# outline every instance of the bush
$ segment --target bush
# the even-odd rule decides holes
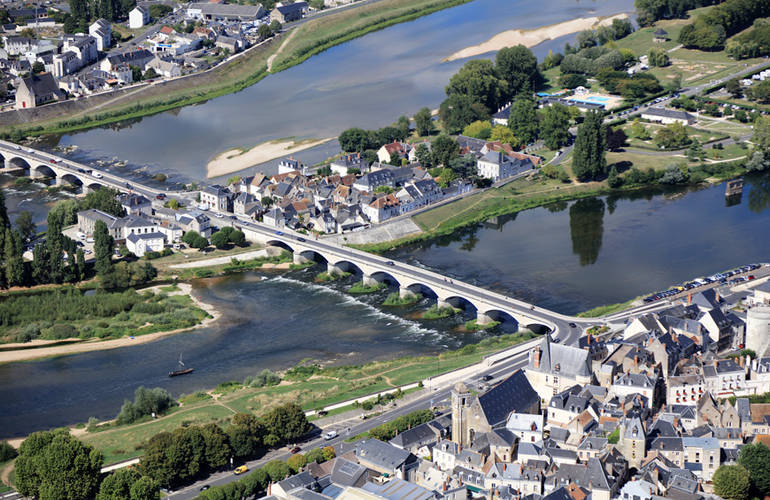
[[[14,459],[18,454],[15,448],[5,441],[0,441],[0,463],[8,461]]]
[[[116,421],[118,425],[130,424],[142,417],[147,416],[152,414],[159,415],[176,403],[168,392],[162,388],[158,388],[148,389],[141,386],[135,390],[135,398],[133,403],[126,400],[117,417]]]
[[[587,85],[587,78],[581,74],[569,73],[567,74],[563,74],[559,79],[559,85],[568,88],[573,89],[579,86],[583,86]]]
[[[149,251],[144,254],[144,258],[147,260],[152,260],[161,257],[160,253],[156,251]]]

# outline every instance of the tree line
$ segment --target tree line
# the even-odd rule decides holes
[[[770,16],[770,3],[766,0],[727,0],[710,11],[701,15],[692,23],[685,25],[682,29],[679,36],[679,42],[689,48],[704,50],[720,50],[724,48],[725,39],[751,26],[756,19]]]
[[[716,4],[724,0],[635,0],[635,5],[637,13],[637,21],[642,26],[648,26],[661,19],[680,18],[685,18],[689,10],[696,8]]]

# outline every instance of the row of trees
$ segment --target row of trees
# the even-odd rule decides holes
[[[718,3],[723,0],[635,0],[635,5],[637,12],[637,20],[641,26],[648,26],[661,19],[676,18],[683,18],[687,17],[687,11],[696,8]]]
[[[400,117],[395,125],[383,127],[377,130],[366,130],[359,128],[351,128],[344,131],[339,135],[338,140],[343,151],[363,153],[367,151],[375,151],[382,146],[397,141],[404,141],[409,135],[409,118],[405,116]]]
[[[610,25],[600,26],[597,30],[591,29],[583,31],[577,34],[576,43],[578,49],[602,45],[612,41],[626,37],[634,31],[633,25],[629,19],[614,19]]]
[[[225,430],[215,424],[209,424],[203,427],[193,426],[177,429],[172,432],[162,432],[150,438],[144,448],[145,453],[141,462],[141,470],[166,487],[171,487],[227,466],[232,458],[240,460],[260,456],[266,449],[297,441],[311,429],[302,408],[292,402],[272,409],[259,419],[251,414],[239,413],[234,416],[229,427]]]
[[[726,500],[746,500],[752,497],[757,497],[761,498],[770,493],[770,448],[761,443],[745,445],[740,451],[738,464],[720,466],[715,473],[713,478],[714,492]]]

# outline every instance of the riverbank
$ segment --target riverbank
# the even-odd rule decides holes
[[[323,144],[334,138],[318,139],[309,139],[299,140],[292,138],[287,138],[261,143],[250,148],[238,149],[232,149],[219,154],[206,165],[208,179],[241,171],[250,167],[263,163]]]
[[[628,14],[625,13],[603,18],[597,17],[580,18],[548,26],[528,30],[514,29],[499,33],[483,43],[460,50],[445,58],[444,61],[448,62],[477,56],[509,47],[520,45],[530,48],[547,41],[582,31],[609,25],[616,19],[628,19]]]
[[[206,313],[207,317],[194,326],[133,336],[125,336],[117,339],[107,340],[92,339],[86,340],[76,339],[69,339],[72,343],[47,347],[41,343],[42,347],[26,347],[0,352],[0,364],[89,352],[93,351],[113,349],[147,343],[172,335],[207,326],[216,321],[221,315],[219,311],[211,305],[204,302],[191,293],[192,285],[185,283],[175,284],[176,290],[168,292],[163,290],[164,286],[159,285],[142,291],[151,291],[155,293],[165,292],[170,296],[177,295],[187,295],[197,307]],[[28,344],[14,344],[24,346]]]
[[[217,97],[237,92],[257,83],[270,74],[288,69],[329,48],[393,25],[409,21],[465,3],[471,0],[380,0],[363,6],[357,6],[317,18],[234,56],[230,60],[207,71],[149,85],[132,95],[130,102],[124,99],[117,103],[101,102],[98,114],[88,99],[74,100],[36,108],[35,116],[12,112],[0,114],[0,134],[19,136],[35,136],[84,130],[120,121],[149,115],[207,101]],[[298,33],[287,39],[296,29]],[[278,58],[270,59],[276,53]]]

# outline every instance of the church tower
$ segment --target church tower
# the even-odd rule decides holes
[[[458,382],[453,388],[451,392],[452,424],[452,440],[462,446],[469,446],[468,426],[470,415],[470,409],[472,401],[472,394],[463,382]]]

